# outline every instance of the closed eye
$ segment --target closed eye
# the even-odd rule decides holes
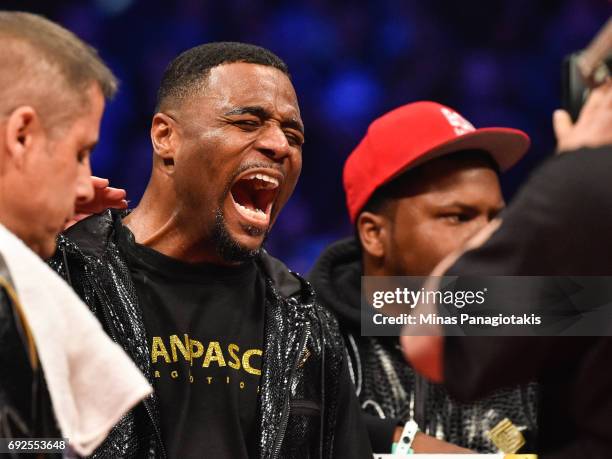
[[[88,159],[90,155],[90,150],[82,150],[78,153],[77,157],[77,161],[81,164],[85,162]]]
[[[77,152],[77,160],[79,164],[83,164],[85,161],[89,159],[93,151],[97,144],[97,141],[86,146]]]
[[[303,137],[290,131],[285,131],[285,135],[290,145],[298,147],[300,147],[303,145],[304,141]]]
[[[250,119],[244,119],[240,120],[237,120],[233,122],[234,125],[246,130],[252,130],[260,126],[261,124],[262,123],[258,120]]]

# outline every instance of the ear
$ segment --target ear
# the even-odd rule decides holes
[[[158,112],[153,117],[151,129],[151,139],[156,158],[158,159],[157,163],[167,174],[172,174],[174,170],[175,156],[179,143],[179,135],[176,123],[171,117],[164,113]]]
[[[385,257],[386,249],[389,245],[388,240],[390,235],[389,231],[390,227],[388,219],[381,215],[368,212],[363,212],[358,217],[356,224],[357,231],[363,248],[370,256],[380,259]]]
[[[26,153],[33,148],[39,137],[44,134],[38,114],[32,106],[21,106],[13,111],[9,116],[6,122],[5,141],[7,153],[12,159],[12,163],[18,168],[22,168],[26,158]]]

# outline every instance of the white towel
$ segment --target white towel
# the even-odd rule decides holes
[[[68,285],[15,235],[0,224],[0,251],[8,268],[27,322],[31,330],[50,395],[55,415],[63,437],[68,439],[75,451],[81,455],[89,455],[101,444],[114,424],[131,408],[152,392],[151,387],[135,365],[119,346],[106,335],[98,321]]]

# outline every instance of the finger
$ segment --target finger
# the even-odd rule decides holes
[[[105,189],[103,194],[97,200],[97,206],[102,210],[109,207],[116,208],[123,208],[127,207],[126,194],[125,190],[119,189]]]
[[[108,208],[125,208],[127,205],[127,201],[124,199],[106,199],[98,204],[96,207],[98,212],[99,212]]]
[[[104,203],[99,207],[95,209],[92,209],[92,213],[99,213],[107,209],[126,209],[128,205],[126,200],[117,200],[115,201],[109,201]]]
[[[110,208],[120,209],[124,209],[128,207],[128,202],[124,199],[108,199],[102,200],[100,199],[95,202],[88,203],[84,205],[74,207],[77,214],[86,214],[88,215],[98,213]]]
[[[562,139],[566,137],[571,131],[573,124],[570,116],[568,112],[562,109],[554,110],[553,117],[553,126],[556,138],[558,142]]]
[[[101,178],[96,176],[91,176],[92,186],[93,184],[94,188],[99,189],[108,187],[109,183],[109,180],[105,178]]]
[[[126,190],[117,188],[108,187],[103,190],[103,193],[104,199],[114,199],[116,200],[125,199],[127,195]]]

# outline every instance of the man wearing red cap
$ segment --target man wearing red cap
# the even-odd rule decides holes
[[[350,219],[356,230],[356,237],[333,244],[320,257],[311,275],[311,280],[322,303],[338,315],[349,353],[353,379],[366,419],[371,442],[375,451],[384,452],[390,449],[394,440],[407,434],[414,452],[466,452],[465,448],[485,452],[497,451],[485,433],[506,417],[518,427],[534,433],[535,388],[528,386],[502,391],[471,405],[461,405],[453,402],[442,388],[428,383],[404,363],[397,338],[360,337],[360,294],[361,276],[427,276],[437,263],[490,221],[504,206],[498,175],[515,164],[527,151],[530,141],[524,132],[506,128],[477,129],[454,110],[433,102],[415,102],[392,111],[372,122],[364,139],[346,160],[343,177]]]

